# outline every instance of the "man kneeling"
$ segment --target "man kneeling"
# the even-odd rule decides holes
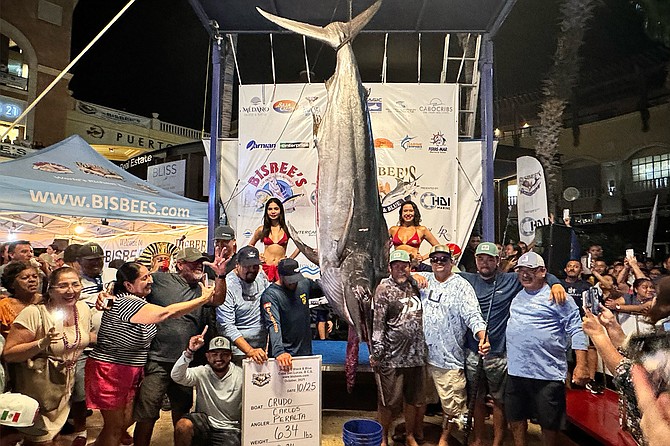
[[[195,412],[187,414],[179,420],[175,426],[175,446],[185,446],[205,444],[220,446],[240,446],[241,409],[242,395],[243,373],[241,368],[231,363],[232,353],[230,341],[223,337],[214,337],[209,344],[209,350],[206,354],[208,365],[189,368],[189,364],[193,358],[193,353],[204,345],[204,333],[191,337],[187,348],[172,369],[171,377],[176,383],[186,386],[194,386],[196,390]]]

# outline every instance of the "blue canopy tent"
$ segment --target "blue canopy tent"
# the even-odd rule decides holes
[[[45,216],[87,217],[95,219],[103,225],[107,225],[107,220],[121,220],[172,225],[207,225],[207,205],[163,190],[128,173],[99,154],[77,134],[34,154],[0,164],[0,219],[14,224],[23,223],[37,227],[34,218],[21,218],[14,214],[35,214],[41,216],[43,228]]]

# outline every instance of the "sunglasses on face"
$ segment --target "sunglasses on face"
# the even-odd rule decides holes
[[[451,258],[446,256],[436,256],[430,258],[430,262],[433,263],[445,264],[451,260]]]

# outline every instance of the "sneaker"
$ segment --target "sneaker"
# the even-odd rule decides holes
[[[602,394],[606,387],[599,383],[594,380],[591,380],[590,382],[586,384],[585,388],[593,394]]]

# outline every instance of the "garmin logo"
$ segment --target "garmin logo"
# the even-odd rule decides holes
[[[247,150],[251,150],[259,148],[262,149],[271,150],[276,148],[276,144],[274,143],[258,143],[254,140],[250,140],[247,144],[246,146]]]

